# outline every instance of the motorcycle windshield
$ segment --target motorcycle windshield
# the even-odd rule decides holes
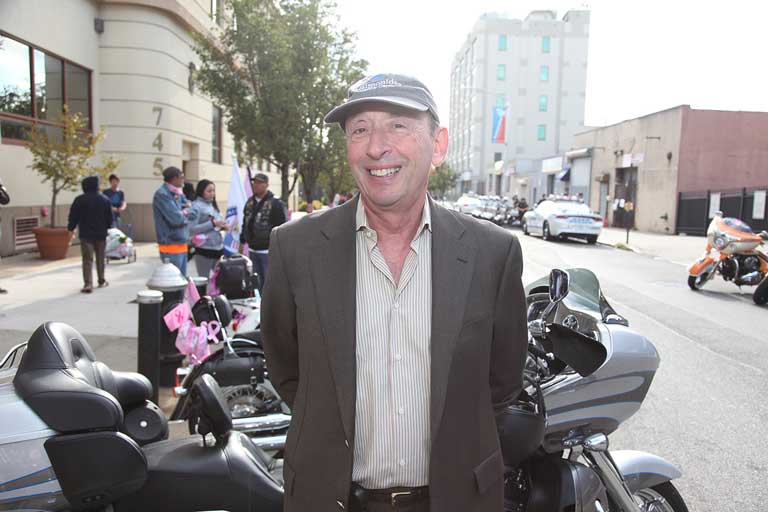
[[[596,275],[590,270],[582,268],[566,269],[569,276],[569,291],[563,302],[571,309],[576,309],[588,313],[601,320],[605,320],[608,314],[616,314],[603,295]],[[532,292],[548,291],[549,276],[545,276],[529,284],[525,288],[526,296]]]
[[[727,217],[722,219],[724,223],[731,228],[739,231],[748,233],[752,234],[754,233],[750,226],[741,220],[736,218]]]

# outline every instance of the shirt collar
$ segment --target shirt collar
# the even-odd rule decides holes
[[[359,198],[357,203],[356,212],[356,231],[360,231],[362,229],[371,229],[369,225],[368,225],[366,212],[361,198]],[[432,231],[431,220],[431,213],[430,209],[429,198],[425,197],[424,206],[422,212],[422,219],[416,236],[418,236],[425,228]]]

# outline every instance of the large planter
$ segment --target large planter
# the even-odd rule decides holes
[[[66,228],[60,227],[37,227],[32,229],[35,235],[40,257],[47,260],[56,260],[65,258],[71,245],[72,235]]]

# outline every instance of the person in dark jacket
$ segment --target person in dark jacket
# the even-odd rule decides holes
[[[91,293],[93,289],[92,280],[92,271],[93,261],[95,255],[98,281],[98,287],[104,287],[108,285],[105,276],[105,247],[108,228],[112,225],[112,212],[110,200],[99,191],[99,180],[97,176],[90,176],[83,179],[81,185],[84,193],[76,197],[69,211],[68,229],[74,237],[74,229],[78,228],[81,245],[83,279],[85,284],[80,292]]]
[[[268,267],[268,255],[270,235],[273,228],[286,222],[286,209],[283,202],[268,190],[269,182],[268,175],[261,173],[256,173],[251,180],[254,193],[245,204],[243,216],[244,218],[240,238],[241,245],[247,242],[249,249],[249,255],[253,263],[254,272],[258,274],[260,279],[260,292],[265,284]]]

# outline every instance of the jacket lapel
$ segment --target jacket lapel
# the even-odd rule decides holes
[[[463,320],[472,276],[474,271],[476,248],[470,241],[463,239],[464,227],[450,212],[434,204],[430,199],[432,222],[432,312],[431,335],[431,386],[430,413],[431,439],[434,440],[443,415],[450,368],[454,349]]]
[[[333,374],[338,402],[347,439],[352,442],[354,429],[356,388],[356,343],[355,336],[356,308],[355,215],[357,198],[337,207],[338,212],[328,212],[326,222],[321,225],[318,244],[312,249],[312,263],[310,267],[314,285],[315,299],[320,315],[320,320]]]

